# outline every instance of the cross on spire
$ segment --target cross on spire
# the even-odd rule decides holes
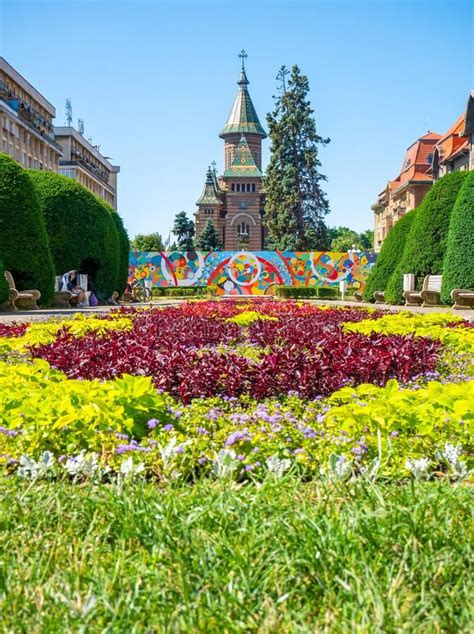
[[[242,70],[245,71],[245,61],[247,57],[248,59],[248,55],[244,49],[242,49],[238,56],[240,59],[241,57],[242,66]]]
[[[217,171],[217,165],[215,160],[214,159],[211,163],[212,171],[213,171],[215,175]]]

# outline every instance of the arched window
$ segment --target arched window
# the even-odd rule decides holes
[[[233,191],[234,193],[235,189],[235,185],[233,182],[231,185],[231,191]]]
[[[252,192],[255,192],[256,190],[256,186],[254,182],[252,185]]]
[[[240,183],[237,183],[236,185],[236,189],[239,193],[240,191]]]
[[[247,192],[250,192],[251,191],[251,187],[250,183],[247,183],[246,188]]]

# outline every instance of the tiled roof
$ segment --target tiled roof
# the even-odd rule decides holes
[[[215,176],[213,172],[209,166],[206,176],[206,181],[202,193],[200,197],[196,203],[196,205],[218,205],[222,204],[218,191],[216,189],[216,183]]]
[[[436,147],[439,157],[439,162],[443,163],[451,159],[461,151],[468,147],[468,141],[464,133],[466,125],[466,113],[462,114],[441,138]]]
[[[243,67],[241,73],[238,83],[239,87],[236,98],[233,105],[226,123],[222,131],[219,136],[222,138],[229,134],[241,133],[242,134],[256,134],[266,139],[266,133],[261,125],[247,88],[248,80]]]
[[[239,177],[243,176],[248,177],[261,177],[262,173],[257,166],[249,148],[246,138],[243,135],[236,149],[235,155],[231,165],[224,173],[224,177]]]

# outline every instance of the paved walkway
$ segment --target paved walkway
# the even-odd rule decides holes
[[[117,307],[114,306],[99,306],[80,309],[64,309],[58,308],[42,309],[34,311],[22,311],[10,313],[6,313],[0,312],[0,323],[40,321],[56,317],[63,318],[71,317],[76,313],[87,314],[107,313]],[[401,311],[406,310],[418,313],[425,313],[442,312],[460,316],[474,322],[474,310],[470,309],[466,310],[454,310],[449,306],[431,307],[427,308],[419,307],[393,306],[382,304],[375,304],[351,301],[305,299],[299,300],[317,305],[328,305],[343,306],[361,308],[375,308],[390,311]],[[164,299],[151,302],[152,307],[164,307],[175,306],[188,300],[184,299]],[[258,299],[258,296],[240,297],[247,300]],[[149,304],[136,304],[130,305],[126,305],[136,307],[151,305]],[[226,299],[235,299],[235,297],[229,297]]]

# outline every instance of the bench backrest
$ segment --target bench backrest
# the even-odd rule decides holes
[[[15,284],[14,281],[12,274],[8,271],[5,271],[5,277],[10,288],[16,290]]]
[[[442,275],[429,275],[424,278],[423,286],[423,290],[435,292],[441,292],[442,280]]]

